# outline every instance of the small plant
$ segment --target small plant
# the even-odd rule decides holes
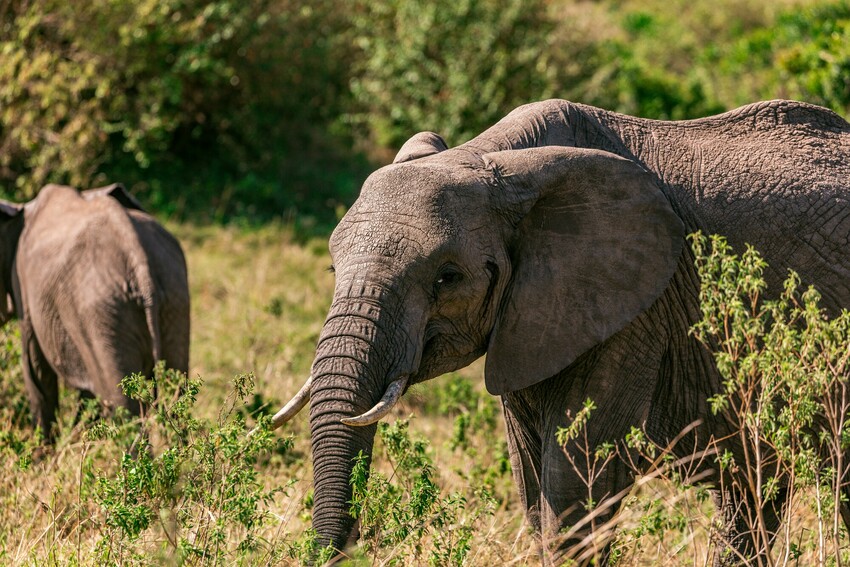
[[[481,518],[492,515],[494,502],[486,490],[470,486],[466,494],[458,492],[444,496],[436,482],[434,466],[428,454],[428,442],[411,438],[406,419],[390,424],[380,423],[378,433],[383,446],[384,454],[394,471],[389,475],[374,471],[370,474],[368,461],[362,454],[357,458],[351,477],[353,492],[351,515],[360,518],[361,544],[365,552],[393,564],[427,561],[430,565],[462,565],[469,552],[476,527]]]
[[[589,446],[586,425],[596,406],[590,398],[584,402],[582,409],[578,411],[569,426],[557,429],[556,436],[558,442],[562,447],[565,455],[572,468],[578,473],[582,481],[588,488],[587,500],[583,504],[586,511],[592,512],[598,503],[594,500],[592,488],[597,479],[603,474],[607,466],[616,456],[615,446],[611,443],[606,442],[591,450]],[[591,526],[595,526],[595,522],[591,521]]]
[[[600,561],[607,556],[613,565],[629,565],[628,559],[639,554],[644,547],[654,548],[657,558],[675,556],[687,547],[699,527],[698,518],[689,507],[684,491],[693,482],[688,461],[674,459],[671,446],[661,447],[652,442],[643,430],[635,427],[624,439],[600,442],[597,446],[591,443],[587,427],[597,407],[593,400],[586,399],[581,409],[572,415],[568,412],[569,424],[556,430],[556,437],[572,470],[586,488],[586,499],[580,503],[587,514],[576,523],[562,530],[563,539],[576,541],[561,558],[569,565],[582,565]],[[620,461],[619,466],[627,466],[640,476],[633,489],[614,494],[600,492],[597,484],[616,458]],[[706,490],[698,492],[698,503],[705,502]]]
[[[336,550],[331,546],[321,547],[316,533],[312,528],[307,528],[302,535],[287,546],[287,557],[297,560],[299,564],[304,565],[312,564],[319,565],[324,565],[334,557]]]
[[[799,275],[791,271],[777,300],[764,301],[766,262],[749,246],[740,257],[733,254],[723,237],[707,238],[697,234],[692,239],[702,286],[700,295],[703,317],[692,332],[714,350],[716,363],[723,379],[723,391],[710,400],[714,411],[723,414],[734,423],[742,450],[738,456],[725,452],[717,456],[724,470],[738,472],[723,477],[733,484],[730,488],[748,495],[755,505],[746,519],[758,546],[767,545],[770,535],[760,508],[776,501],[802,500],[809,502],[816,520],[814,560],[823,565],[829,557],[840,562],[844,547],[841,505],[847,502],[847,482],[850,469],[846,451],[850,448],[850,390],[850,314],[845,310],[831,319],[820,305],[821,295],[813,288],[802,290]],[[800,547],[792,516],[792,506],[785,506],[780,514],[784,523],[783,548],[779,560],[784,563],[799,555]]]
[[[259,482],[255,462],[278,442],[288,447],[290,440],[277,441],[263,426],[254,436],[246,436],[244,420],[235,409],[238,403],[245,404],[253,394],[253,376],[239,375],[233,380],[233,389],[215,423],[206,423],[193,417],[192,410],[202,383],[158,365],[152,380],[140,375],[133,375],[122,382],[125,392],[150,405],[151,410],[141,421],[141,427],[128,450],[122,455],[115,474],[106,475],[91,470],[94,497],[105,515],[104,530],[96,551],[100,562],[113,563],[138,560],[153,549],[165,556],[216,564],[270,552],[270,543],[257,538],[257,530],[270,518],[264,508],[282,488],[267,489]],[[98,424],[88,431],[89,440],[115,436],[116,430],[108,425]],[[152,396],[154,389],[159,393],[155,401]]]

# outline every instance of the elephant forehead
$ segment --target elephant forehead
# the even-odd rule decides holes
[[[365,181],[356,204],[366,208],[382,208],[396,210],[403,212],[423,212],[437,209],[445,195],[461,192],[470,182],[458,168],[437,164],[393,164],[375,172]]]
[[[358,254],[377,254],[396,257],[402,255],[407,251],[417,254],[426,254],[458,234],[461,222],[457,210],[458,196],[469,191],[455,176],[428,168],[416,167],[390,166],[372,175],[365,184],[358,199],[343,219],[334,234],[331,244],[336,250]]]
[[[335,231],[331,241],[331,246],[335,253],[351,254],[359,256],[378,255],[389,257],[399,257],[412,254],[417,255],[427,254],[446,240],[458,233],[452,222],[431,212],[409,212],[403,207],[389,207],[368,208],[346,216]]]

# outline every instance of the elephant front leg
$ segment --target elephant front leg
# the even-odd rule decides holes
[[[631,470],[613,454],[610,458],[600,457],[596,450],[599,445],[591,442],[584,446],[583,436],[581,443],[570,443],[565,446],[558,445],[553,431],[551,441],[544,444],[542,457],[543,473],[541,480],[540,514],[546,564],[559,564],[569,559],[580,565],[607,565],[611,547],[616,535],[616,515],[634,480]]]
[[[613,525],[608,523],[619,508],[621,498],[607,498],[612,495],[620,496],[631,486],[633,479],[624,464],[611,459],[598,472],[591,487],[580,458],[572,453],[569,459],[564,448],[556,443],[556,424],[563,422],[544,417],[547,406],[526,390],[508,394],[502,398],[509,450],[514,479],[529,522],[533,528],[540,544],[542,562],[547,565],[556,565],[571,557],[577,558],[585,556],[599,564],[606,563],[613,534]],[[578,564],[586,564],[588,560],[580,560]],[[590,499],[597,505],[588,506]]]
[[[29,400],[34,425],[41,429],[45,441],[49,443],[53,441],[53,426],[55,419],[59,396],[57,375],[44,356],[31,327],[27,321],[21,321],[20,328],[22,343],[22,360],[24,381]]]
[[[718,512],[720,523],[716,539],[717,546],[713,560],[713,567],[727,567],[741,565],[769,565],[768,557],[777,535],[784,509],[787,504],[788,492],[786,487],[780,487],[774,499],[763,503],[761,510],[761,520],[756,513],[755,500],[749,491],[733,487],[722,489],[716,489],[711,492]]]
[[[513,476],[529,523],[538,539],[541,533],[540,508],[541,443],[539,433],[532,425],[540,420],[535,417],[535,411],[518,394],[507,394],[502,397],[502,402],[507,434],[507,443]]]

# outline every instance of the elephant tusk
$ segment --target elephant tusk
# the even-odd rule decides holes
[[[310,399],[310,390],[313,378],[311,375],[300,389],[290,401],[272,417],[270,430],[275,430],[290,420],[301,411]],[[255,428],[249,433],[249,436],[253,435],[259,429]]]
[[[350,418],[342,418],[341,423],[352,426],[366,426],[377,422],[388,414],[400,398],[407,384],[408,378],[409,377],[405,376],[392,382],[388,387],[381,400],[371,409],[362,415]]]

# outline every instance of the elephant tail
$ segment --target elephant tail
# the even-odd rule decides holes
[[[137,263],[135,273],[138,290],[142,305],[144,309],[147,327],[151,340],[152,353],[154,364],[162,360],[162,351],[159,314],[159,299],[156,286],[147,261],[143,262]]]
[[[151,337],[152,345],[152,351],[153,359],[155,364],[162,359],[161,337],[160,333],[158,311],[155,301],[147,302],[146,300],[145,305],[145,313],[148,329]]]

